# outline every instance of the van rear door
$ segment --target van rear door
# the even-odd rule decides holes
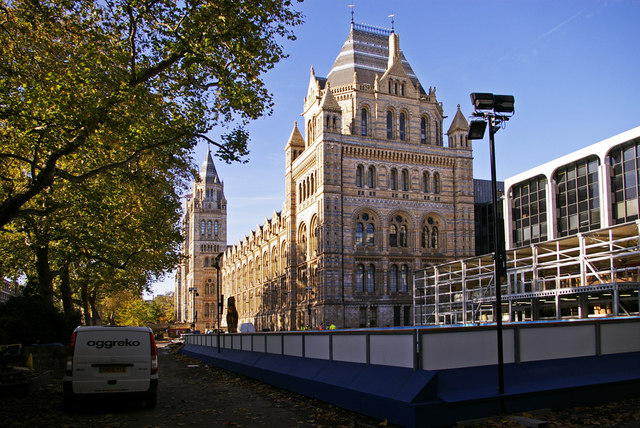
[[[99,327],[94,329],[90,328],[79,329],[76,339],[73,360],[73,393],[133,392],[149,390],[150,385],[151,369],[150,334],[147,328],[137,328]]]

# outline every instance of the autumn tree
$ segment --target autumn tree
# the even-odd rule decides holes
[[[217,155],[228,162],[243,160],[247,153],[247,135],[241,125],[270,111],[272,100],[260,76],[285,56],[278,40],[293,37],[289,28],[300,23],[300,17],[288,0],[190,0],[179,2],[168,0],[146,1],[124,0],[39,0],[0,1],[0,142],[0,228],[20,216],[46,214],[29,202],[59,180],[78,183],[109,170],[128,166],[146,154],[161,154],[172,159],[174,168],[185,174],[193,145],[215,127],[234,121],[239,125],[217,142]]]
[[[201,138],[217,146],[217,155],[227,162],[246,161],[248,136],[242,127],[247,122],[271,111],[272,100],[260,76],[284,57],[279,40],[294,38],[289,28],[300,23],[300,17],[288,0],[156,1],[113,0],[99,1],[0,0],[0,197],[0,252],[7,257],[0,261],[0,275],[26,275],[33,291],[48,297],[58,292],[68,310],[75,298],[88,312],[103,295],[126,288],[141,292],[149,282],[176,263],[180,238],[177,228],[180,189],[191,179],[193,171],[192,148]],[[206,135],[220,125],[230,129],[216,142]]]

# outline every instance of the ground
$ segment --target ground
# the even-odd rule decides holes
[[[86,403],[73,413],[65,413],[62,409],[62,396],[61,367],[51,370],[39,370],[28,395],[3,395],[0,410],[0,419],[2,427],[63,427],[70,428],[93,427],[117,428],[191,427],[364,427],[393,426],[385,422],[355,413],[229,372],[180,355],[176,347],[166,346],[159,350],[160,379],[157,409],[145,409],[144,403],[118,400]],[[466,427],[519,427],[524,426],[510,418],[516,416],[548,422],[546,427],[640,427],[640,398],[611,403],[560,410],[531,412],[527,414],[509,415],[465,423]]]

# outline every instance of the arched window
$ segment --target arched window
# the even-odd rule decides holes
[[[206,231],[206,224],[205,220],[202,220],[200,226],[201,232],[200,230],[201,235],[205,235]]]
[[[210,311],[210,307],[209,303],[205,303],[204,315],[205,317],[209,317]]]
[[[404,96],[405,94],[405,83],[402,83],[401,86],[401,95]]]
[[[367,277],[367,291],[371,293],[375,292],[375,266],[371,263],[368,268]]]
[[[438,228],[434,226],[432,230],[431,239],[431,247],[434,248],[438,248],[439,243],[438,240],[439,239],[438,234]]]
[[[408,247],[408,224],[405,218],[401,215],[395,215],[392,219],[390,223],[390,227],[389,242],[390,247]]]
[[[398,245],[398,241],[397,226],[396,226],[392,224],[390,227],[389,238],[389,243],[390,247],[397,247]]]
[[[421,144],[426,144],[427,142],[427,132],[428,126],[427,118],[423,117],[422,116],[420,123],[421,140]]]
[[[400,291],[405,292],[409,291],[408,290],[409,274],[409,270],[407,265],[402,265],[401,272]]]
[[[387,111],[386,132],[387,130],[387,139],[393,139],[393,114],[391,111]]]
[[[216,219],[216,221],[214,221],[214,234],[216,237],[219,233],[219,223]]]
[[[375,178],[376,172],[374,167],[370,166],[368,169],[367,174],[367,186],[370,188],[375,188]]]
[[[312,218],[311,227],[311,231],[310,238],[312,257],[316,257],[319,250],[318,245],[318,235],[319,231],[317,223],[317,217]]]
[[[391,94],[392,92],[392,83],[390,79],[388,82],[388,93]]]
[[[361,135],[363,136],[367,136],[368,134],[368,111],[366,108],[362,108],[361,113]]]
[[[363,188],[363,182],[364,168],[362,165],[358,165],[356,171],[356,186],[361,188],[362,186]]]
[[[442,136],[441,129],[440,125],[438,121],[435,122],[436,140],[436,145],[441,146],[442,146]]]
[[[424,193],[428,193],[429,191],[429,174],[428,172],[424,172],[422,178],[422,190]]]
[[[355,236],[356,240],[356,245],[363,245],[364,243],[364,227],[363,223],[359,222],[357,223],[356,224],[356,232]]]
[[[401,180],[401,187],[402,191],[408,191],[409,189],[409,176],[408,169],[407,171],[406,169],[402,171]]]
[[[407,237],[408,235],[407,230],[407,226],[403,224],[400,228],[399,241],[399,246],[402,247],[407,247],[408,245],[408,241]]]
[[[391,170],[391,174],[390,183],[391,190],[397,190],[398,186],[398,174],[396,169],[395,168]]]
[[[390,273],[390,279],[389,277],[390,285],[390,291],[395,294],[398,290],[398,278],[399,280],[398,271],[398,266],[394,264],[394,265],[391,266]]]
[[[365,271],[364,267],[361,263],[357,266],[356,279],[356,291],[363,292],[364,292],[364,287],[365,279],[364,281]]]
[[[373,223],[368,223],[366,229],[366,244],[367,246],[371,246],[375,245],[375,237],[374,239],[375,231],[375,227]]]
[[[204,259],[204,267],[209,267],[209,259],[210,258],[206,257]]]
[[[405,139],[405,134],[406,124],[405,113],[400,113],[399,118],[399,136],[400,140],[404,141]]]
[[[439,194],[441,191],[441,184],[440,177],[438,173],[434,173],[433,178],[433,191],[435,194]]]
[[[207,222],[207,233],[210,237],[212,234],[212,222],[213,221],[209,220]]]
[[[428,248],[429,246],[429,230],[428,226],[423,226],[423,228],[421,238],[421,244],[422,248]]]

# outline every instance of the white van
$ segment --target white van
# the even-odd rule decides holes
[[[77,398],[90,397],[98,395],[129,394],[144,399],[148,408],[155,408],[157,399],[158,371],[157,349],[152,330],[147,327],[124,327],[82,326],[76,328],[72,335],[66,366],[64,381],[64,407],[69,410],[74,407]]]

